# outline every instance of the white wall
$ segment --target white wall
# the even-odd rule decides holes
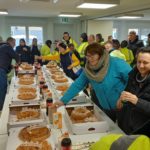
[[[127,20],[117,21],[118,20],[114,21],[113,28],[117,28],[118,30],[118,39],[121,41],[127,39],[128,35],[128,29],[138,28],[140,32],[141,29],[147,28],[145,29],[150,29],[150,21],[144,21],[140,20],[142,21],[134,20],[136,21],[131,20]]]
[[[53,38],[55,33],[54,32],[54,27],[56,23],[59,24],[72,24],[73,26],[73,36],[76,41],[79,42],[80,35],[82,31],[81,30],[81,21],[78,19],[68,19],[68,22],[64,23],[62,22],[61,18],[46,18],[28,17],[14,17],[4,16],[0,16],[0,36],[2,36],[5,41],[7,38],[7,37],[11,36],[11,31],[10,27],[13,26],[39,26],[43,27],[43,40],[46,41],[47,39],[54,40],[54,38]]]
[[[103,21],[105,20],[97,21],[89,20],[87,24],[87,31],[88,35],[91,34],[97,35],[95,34],[100,33],[101,33],[105,41],[106,41],[109,35],[112,35],[113,26],[113,22],[111,21]]]

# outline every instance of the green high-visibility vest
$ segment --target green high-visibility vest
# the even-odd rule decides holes
[[[111,134],[106,136],[105,136],[101,138],[98,142],[94,143],[90,148],[90,150],[150,150],[150,141],[149,137],[148,137],[144,135],[128,135],[130,136],[119,134]]]

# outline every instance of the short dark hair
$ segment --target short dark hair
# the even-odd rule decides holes
[[[148,36],[149,39],[150,37],[150,33],[146,36]]]
[[[104,52],[104,47],[99,44],[95,42],[91,44],[90,44],[86,47],[85,54],[86,55],[88,54],[86,53],[95,54],[99,54],[97,55],[102,56]]]
[[[128,43],[126,40],[123,40],[121,43],[121,48],[123,48],[127,47]]]
[[[87,33],[83,33],[79,36],[83,39],[83,42],[87,42],[88,40],[88,38]]]
[[[97,35],[96,33],[96,37],[99,37],[97,38],[101,41],[100,42],[104,41],[103,36],[102,38],[102,34],[98,33]]]
[[[137,56],[139,53],[150,53],[150,47],[144,47],[140,48],[137,52]]]
[[[69,49],[70,47],[74,47],[74,45],[75,44],[72,43],[68,44],[68,45]]]
[[[26,43],[25,40],[26,39],[21,38],[19,42],[21,42],[21,41],[25,43]]]
[[[63,42],[58,45],[58,46],[63,48],[66,49],[67,49],[67,47]]]
[[[67,32],[62,33],[64,34],[68,34],[69,36],[69,33]]]
[[[8,42],[6,43],[11,42],[15,40],[13,37],[8,37],[6,41]]]
[[[113,46],[113,48],[118,49],[120,48],[120,44],[119,40],[115,39],[112,40]]]
[[[44,43],[48,45],[50,44],[51,46],[52,42],[51,40],[48,40]]]

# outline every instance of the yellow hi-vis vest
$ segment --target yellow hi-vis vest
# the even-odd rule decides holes
[[[88,46],[88,42],[84,42],[80,44],[77,50],[79,53],[81,58],[84,58],[85,57],[85,53],[84,55],[86,47]]]
[[[119,134],[111,134],[103,137],[97,142],[92,145],[89,150],[150,150],[150,141],[149,137],[148,137],[144,135],[128,135],[130,136]]]

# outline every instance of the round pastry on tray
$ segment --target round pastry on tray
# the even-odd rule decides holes
[[[22,85],[30,85],[34,83],[34,82],[33,78],[26,78],[24,79],[20,78],[18,83]]]
[[[76,107],[76,109],[75,107],[73,111],[72,109],[71,115],[71,119],[75,122],[77,123],[84,122],[85,119],[89,117],[91,117],[92,113],[92,112],[85,107]]]
[[[19,77],[22,79],[30,78],[31,79],[32,78],[33,80],[33,75],[29,74],[24,74]]]
[[[50,62],[45,66],[48,68],[56,68],[57,67],[57,63],[55,62]]]
[[[56,75],[52,75],[51,78],[54,79],[59,78],[63,78],[65,77],[61,74],[57,75],[56,73]]]
[[[29,64],[25,63],[26,64],[21,64],[20,67],[24,70],[32,70],[33,68],[33,66]]]
[[[61,91],[65,91],[70,87],[67,85],[59,85],[61,86],[57,86],[56,89],[56,90]]]
[[[19,98],[17,99],[24,100],[32,100],[36,98],[37,97],[36,93],[32,92],[22,92],[24,93],[19,93],[17,97]]]
[[[46,141],[41,141],[43,142],[26,142],[18,146],[16,150],[52,150],[52,148],[50,144]]]
[[[58,74],[62,74],[62,71],[58,70],[55,70],[51,71],[51,74],[54,75]]]
[[[26,92],[30,92],[35,93],[36,92],[36,88],[28,86],[27,87],[25,86],[23,87],[21,87],[18,89],[19,93]]]
[[[39,118],[40,116],[40,112],[38,110],[34,109],[27,109],[22,111],[21,111],[16,114],[17,116],[18,121],[19,120],[23,120],[32,119]]]
[[[34,125],[32,126],[28,126],[22,129],[21,130],[19,133],[19,138],[23,141],[30,141],[28,142],[32,141],[34,142],[37,141],[42,141],[47,139],[50,135],[50,131],[46,126]]]
[[[68,79],[66,78],[56,78],[55,77],[54,82],[59,83],[69,82],[68,81]]]

